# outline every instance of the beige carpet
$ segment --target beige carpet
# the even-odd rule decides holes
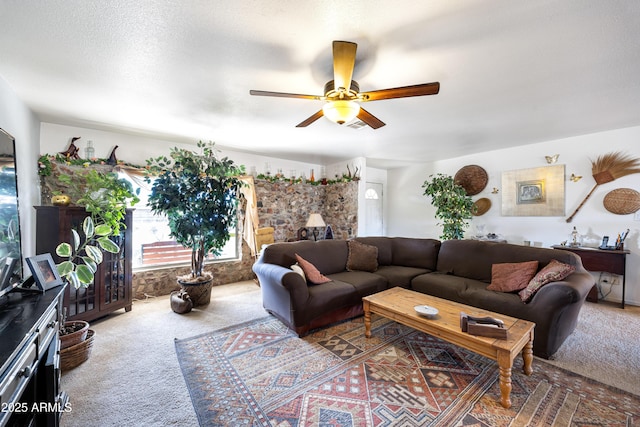
[[[197,419],[178,364],[173,338],[184,338],[265,316],[261,303],[260,290],[254,282],[243,282],[213,288],[211,305],[184,315],[172,313],[167,296],[136,302],[130,313],[118,312],[90,326],[96,333],[91,359],[63,375],[61,388],[70,394],[72,412],[63,415],[62,426],[198,426]],[[578,329],[570,336],[551,363],[631,392],[640,396],[640,385],[637,374],[640,370],[640,307],[628,307],[624,311],[614,305],[586,303],[581,313]]]

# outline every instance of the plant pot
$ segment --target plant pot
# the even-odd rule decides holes
[[[64,329],[68,329],[72,331],[68,333],[61,333],[60,336],[61,345],[61,349],[64,349],[80,343],[86,340],[89,328],[89,323],[85,321],[69,321],[64,324]]]
[[[192,283],[190,282],[186,282],[182,280],[178,280],[178,282],[182,288],[189,296],[193,304],[193,307],[199,306],[206,305],[210,303],[211,295],[211,291],[213,284],[213,279],[209,279],[209,280]]]

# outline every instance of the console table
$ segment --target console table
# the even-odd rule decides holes
[[[621,308],[625,308],[626,272],[626,255],[631,252],[628,250],[603,250],[594,248],[553,245],[553,249],[566,250],[572,252],[580,256],[582,263],[586,270],[591,271],[598,271],[607,272],[622,276],[622,295]],[[593,290],[589,293],[588,300],[592,302],[595,292],[595,303],[598,299],[597,286],[594,284]]]

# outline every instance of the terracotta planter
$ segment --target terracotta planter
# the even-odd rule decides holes
[[[208,279],[210,280],[195,283],[191,283],[178,280],[178,282],[185,291],[189,296],[193,304],[193,307],[205,305],[209,304],[211,299],[211,291],[213,284],[213,279]]]
[[[67,334],[60,334],[61,349],[64,349],[80,343],[86,340],[87,335],[89,328],[89,323],[84,321],[70,321],[65,323],[65,328],[73,328],[75,331]]]

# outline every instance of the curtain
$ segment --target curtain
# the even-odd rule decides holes
[[[253,176],[241,176],[240,179],[245,185],[242,186],[240,190],[246,201],[246,207],[243,230],[243,237],[249,247],[253,258],[257,255],[258,251],[256,247],[256,242],[255,233],[258,227],[259,223],[257,204],[254,181]]]

